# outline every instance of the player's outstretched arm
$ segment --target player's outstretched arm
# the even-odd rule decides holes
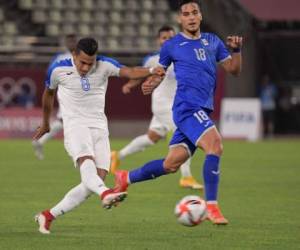
[[[227,41],[226,43],[229,48],[232,49],[233,52],[231,56],[232,56],[232,58],[225,61],[221,64],[222,66],[225,70],[227,72],[237,76],[238,75],[241,73],[242,67],[242,56],[241,51],[243,42],[243,38],[238,36],[229,36],[227,37]]]
[[[145,82],[142,83],[142,91],[144,95],[148,95],[152,93],[155,88],[159,86],[159,85],[162,81],[163,79],[164,78],[156,75],[153,76],[149,77],[148,78]]]
[[[55,90],[45,88],[42,99],[43,118],[41,126],[39,126],[33,138],[35,140],[37,140],[46,133],[50,131],[50,117],[52,112],[54,100],[55,92]]]
[[[133,79],[131,80],[130,80],[122,86],[122,90],[123,94],[129,94],[133,88],[137,87],[139,85],[143,82],[143,79]]]
[[[158,66],[158,67],[147,68],[143,67],[122,67],[120,70],[120,74],[119,72],[120,77],[125,77],[131,79],[138,79],[145,78],[151,75],[165,76],[165,71],[163,67]]]

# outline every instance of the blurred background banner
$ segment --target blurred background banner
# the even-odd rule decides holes
[[[261,130],[262,132],[261,123],[261,104],[259,98],[224,98],[222,101],[221,117],[220,122],[220,131],[222,135],[225,139],[246,139],[252,141],[256,141],[261,139]]]
[[[14,67],[0,67],[0,108],[10,107],[15,106],[22,106],[28,108],[41,105],[41,98],[44,87],[43,83],[45,78],[46,70],[45,68],[40,69],[36,68],[20,67],[12,68]],[[28,97],[27,103],[22,97],[26,96]],[[28,103],[31,101],[33,103]],[[31,100],[28,98],[31,97]]]
[[[36,108],[28,109],[24,110],[23,108],[8,108],[0,111],[0,138],[31,138],[39,125],[41,124],[41,117],[42,113],[40,108]]]

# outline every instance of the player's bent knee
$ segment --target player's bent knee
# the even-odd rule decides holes
[[[213,139],[206,143],[206,142],[201,144],[201,148],[203,149],[206,154],[212,154],[216,155],[221,156],[223,152],[223,146],[221,138],[215,138]]]
[[[78,167],[79,166],[81,166],[85,160],[89,159],[93,161],[94,161],[94,160],[93,156],[82,156],[84,157],[79,157],[77,160]]]
[[[221,156],[223,152],[223,145],[221,139],[216,139],[213,144],[210,150],[208,151],[210,151],[209,154],[213,154],[216,155]]]
[[[177,172],[181,165],[179,162],[171,162],[167,160],[164,163],[164,169],[165,169],[167,173],[173,173]]]
[[[223,154],[223,144],[221,143],[219,144],[217,144],[214,148],[214,154],[220,156]]]
[[[167,173],[176,173],[178,171],[179,167],[175,166],[166,166],[165,169]]]
[[[172,147],[169,152],[164,162],[164,169],[165,169],[167,173],[173,173],[177,172],[180,167],[190,156],[186,148],[182,146],[177,146],[179,147]]]

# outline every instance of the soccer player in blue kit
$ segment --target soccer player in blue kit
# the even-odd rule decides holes
[[[207,204],[208,218],[213,224],[224,225],[228,224],[228,220],[223,216],[218,205],[217,198],[220,171],[219,166],[223,149],[221,136],[209,115],[213,110],[213,101],[216,84],[216,78],[217,64],[221,64],[225,71],[234,75],[238,75],[241,71],[242,57],[241,58],[242,37],[236,36],[227,36],[227,45],[232,51],[231,55],[222,41],[214,34],[200,32],[200,26],[202,19],[200,4],[197,0],[182,0],[179,5],[179,15],[178,19],[183,31],[165,42],[161,49],[159,62],[165,69],[173,62],[177,83],[178,84],[173,107],[173,118],[177,128],[170,142],[170,149],[165,159],[155,160],[147,163],[142,167],[129,171],[116,171],[115,180],[117,188],[121,191],[125,191],[130,184],[156,178],[163,175],[176,172],[182,164],[195,152],[196,148],[202,149],[205,154],[205,160],[203,166],[203,174],[205,189],[205,196]],[[145,82],[142,87],[144,94],[150,94],[153,90],[159,84],[161,80],[152,78]]]

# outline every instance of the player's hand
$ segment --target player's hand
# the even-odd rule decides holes
[[[33,135],[33,140],[37,140],[42,137],[42,136],[50,131],[50,126],[48,125],[43,125],[38,127],[36,132],[34,136]]]
[[[153,67],[153,71],[152,75],[155,75],[163,77],[165,74],[165,69],[163,67],[159,66],[158,66],[154,68]]]
[[[122,86],[122,92],[123,94],[127,94],[131,93],[131,88],[129,84],[126,84]]]
[[[228,36],[227,39],[226,43],[228,47],[230,47],[232,49],[241,49],[243,44],[243,38],[239,36]]]
[[[142,83],[142,91],[144,95],[148,95],[152,93],[155,88],[160,84],[163,78],[159,76],[155,75],[154,76],[148,77],[146,81]]]

